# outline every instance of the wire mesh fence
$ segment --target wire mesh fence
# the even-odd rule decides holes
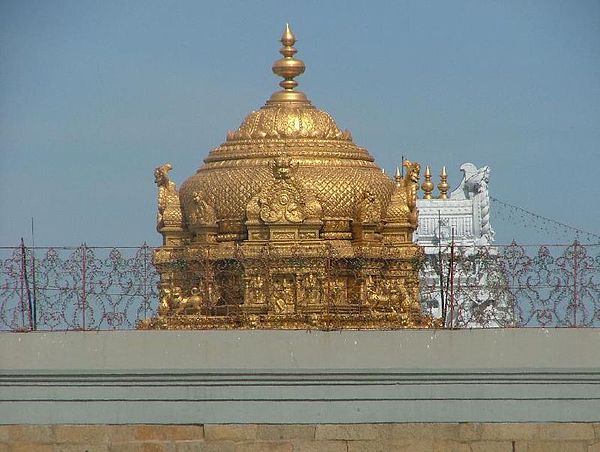
[[[152,249],[146,245],[134,248],[105,248],[82,245],[76,248],[63,247],[49,248],[1,248],[0,275],[0,330],[20,331],[43,330],[88,330],[133,329],[138,320],[155,314],[158,306],[157,290],[159,278],[152,264]]]
[[[506,246],[470,247],[455,247],[453,253],[450,246],[443,248],[440,253],[428,256],[421,270],[421,301],[425,310],[446,319],[446,326],[459,328],[482,327],[600,327],[600,245],[582,245],[576,241],[569,245],[526,246],[515,243]]]
[[[600,245],[583,245],[577,242],[566,245],[526,246],[514,243],[506,246],[475,247],[445,246],[426,256],[420,264],[420,301],[423,312],[442,319],[447,328],[499,327],[600,327]],[[139,321],[156,316],[159,308],[158,274],[152,263],[153,250],[150,246],[109,248],[84,246],[76,247],[33,248],[24,246],[0,248],[0,331],[29,331],[134,329]],[[221,305],[227,306],[230,298],[243,299],[242,291],[260,299],[263,290],[281,291],[282,309],[292,309],[308,300],[317,300],[330,306],[355,304],[361,315],[373,307],[373,303],[361,304],[361,299],[369,300],[369,277],[365,276],[363,287],[343,290],[342,275],[335,275],[319,284],[309,271],[297,276],[298,281],[272,280],[266,271],[260,287],[246,287],[241,273],[247,258],[241,253],[228,262],[228,278],[223,278],[232,288],[223,287],[213,294]],[[381,305],[387,296],[379,294],[376,302]],[[362,271],[360,259],[355,259],[358,271]],[[300,288],[295,292],[290,292],[292,283]],[[387,298],[403,295],[389,293]],[[257,257],[252,257],[255,268]]]

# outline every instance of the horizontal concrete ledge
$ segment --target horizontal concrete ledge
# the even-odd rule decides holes
[[[600,402],[583,400],[577,402],[545,400],[516,402],[512,400],[485,401],[469,400],[440,402],[436,400],[419,401],[365,401],[359,404],[347,401],[283,401],[279,403],[239,401],[196,402],[192,401],[166,402],[139,401],[135,402],[112,401],[94,402],[84,401],[58,404],[54,402],[4,402],[0,404],[1,424],[168,424],[217,423],[238,424],[253,423],[276,424],[288,423],[299,424],[330,423],[374,423],[439,422],[444,423],[467,422],[513,423],[518,422],[599,422]]]
[[[121,372],[128,370],[177,369],[185,370],[196,369],[208,370],[241,369],[442,369],[569,369],[600,369],[600,329],[524,329],[428,330],[312,332],[296,331],[133,331],[14,333],[0,333],[0,370],[65,370],[89,371],[117,369]]]
[[[585,422],[600,421],[600,329],[498,329],[447,331],[424,330],[317,332],[289,331],[159,331],[39,333],[3,334],[0,341],[0,423],[60,424],[149,423],[323,423],[456,422]]]

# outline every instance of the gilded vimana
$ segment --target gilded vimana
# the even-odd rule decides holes
[[[145,329],[263,328],[268,329],[388,329],[434,326],[434,320],[420,311],[418,270],[424,253],[412,240],[418,217],[416,202],[420,165],[404,159],[402,173],[397,169],[394,179],[385,175],[367,150],[354,144],[350,131],[340,129],[328,113],[315,107],[303,92],[298,91],[296,78],[305,71],[304,63],[296,58],[295,37],[287,25],[281,38],[281,58],[273,63],[272,71],[283,79],[279,84],[282,89],[273,94],[263,107],[247,116],[237,130],[227,133],[226,141],[211,151],[200,168],[178,188],[168,175],[173,166],[165,164],[156,168],[154,176],[158,189],[158,210],[157,227],[164,244],[155,251],[154,263],[160,275],[160,304],[158,316],[141,322],[138,327]]]

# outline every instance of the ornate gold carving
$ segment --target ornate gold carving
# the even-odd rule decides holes
[[[179,315],[200,314],[203,302],[203,299],[198,288],[194,287],[190,291],[191,293],[189,297],[184,297],[181,288],[176,286],[171,289],[162,287],[161,292],[159,310],[160,316]]]
[[[197,330],[216,329],[223,330],[242,329],[246,330],[259,329],[316,330],[336,331],[341,329],[362,330],[396,330],[408,328],[440,328],[444,325],[439,319],[423,316],[420,321],[416,322],[414,317],[406,313],[382,312],[370,312],[366,314],[357,314],[331,313],[326,315],[312,314],[289,314],[279,315],[275,314],[255,315],[243,314],[232,316],[203,317],[199,316],[179,316],[154,318],[141,321],[138,325],[139,330]]]
[[[185,182],[180,190],[184,207],[187,212],[194,208],[193,192],[201,192],[206,199],[213,200],[218,219],[235,219],[244,220],[246,207],[252,198],[258,194],[264,186],[273,180],[270,164],[275,158],[290,158],[299,164],[295,177],[303,182],[320,202],[323,216],[335,218],[340,217],[354,218],[356,203],[364,191],[371,191],[384,206],[388,203],[394,187],[393,182],[379,171],[371,162],[355,159],[346,159],[343,164],[338,163],[340,159],[314,159],[307,157],[300,158],[294,151],[288,150],[287,155],[283,153],[274,158],[248,158],[232,161],[215,162],[205,165],[200,171]]]
[[[294,283],[292,275],[278,275],[274,277],[273,284],[273,294],[272,301],[275,314],[282,314],[293,313],[295,309],[294,301]]]
[[[175,290],[175,289],[180,290],[179,288],[172,288],[174,289],[166,288],[161,288],[160,292],[159,313],[160,316],[167,316],[171,311],[174,303],[173,300],[174,298],[172,294]]]
[[[187,214],[187,221],[188,225],[215,225],[217,219],[214,207],[207,203],[200,192],[194,192],[193,195],[194,208]]]
[[[342,305],[346,303],[347,299],[347,282],[346,278],[340,277],[333,277],[329,283],[329,295],[331,302],[334,306],[337,305]]]
[[[157,228],[160,232],[163,227],[172,227],[181,228],[183,225],[183,217],[178,194],[175,183],[171,181],[168,173],[172,169],[172,165],[168,163],[158,167],[154,170],[155,182],[158,187],[158,205]]]
[[[266,107],[250,114],[236,131],[228,132],[227,141],[249,140],[254,139],[299,138],[332,140],[351,141],[352,137],[349,131],[340,130],[331,116],[327,113],[309,105],[299,106],[280,105]]]
[[[317,199],[296,180],[294,176],[299,165],[290,159],[278,159],[271,162],[270,166],[275,180],[270,183],[256,196],[249,202],[245,212],[249,223],[255,223],[262,222],[267,224],[272,223],[301,223],[306,220],[313,221],[320,221],[321,207]]]
[[[297,238],[296,233],[294,232],[283,232],[273,231],[270,237],[274,240],[293,240]]]
[[[381,204],[375,195],[369,191],[365,191],[363,194],[362,199],[358,202],[356,210],[356,219],[359,223],[366,224],[378,224],[381,220]]]
[[[409,217],[409,221],[412,227],[416,230],[418,221],[417,202],[417,193],[419,185],[420,164],[416,162],[411,162],[406,160],[402,163],[406,169],[407,173],[406,179],[404,183],[404,187],[407,193],[407,202],[410,212]]]
[[[194,287],[191,290],[191,294],[189,297],[181,299],[177,308],[176,313],[181,314],[196,314],[200,313],[203,301],[198,288]]]
[[[397,169],[395,178],[396,182],[396,187],[391,199],[385,215],[385,221],[389,224],[407,224],[411,230],[415,230],[417,226],[418,215],[416,205],[420,168],[420,164],[412,162],[408,160],[404,160],[403,165],[406,170],[406,175],[402,178],[398,169]]]
[[[249,304],[265,304],[266,300],[266,295],[264,278],[260,275],[247,278],[246,284],[246,288],[247,292],[246,299]]]
[[[179,311],[180,306],[183,304],[185,299],[182,295],[182,291],[180,287],[176,286],[171,288],[162,288],[161,293],[159,311],[160,315],[167,315]]]
[[[308,305],[319,305],[321,302],[321,288],[322,286],[318,276],[314,273],[308,273],[302,278],[301,283],[301,303]]]
[[[273,64],[273,71],[284,78],[281,91],[274,93],[261,109],[248,115],[237,131],[229,133],[226,142],[210,152],[202,167],[178,189],[168,176],[171,165],[160,166],[155,172],[159,193],[159,230],[169,239],[154,254],[154,262],[162,279],[158,317],[141,322],[139,328],[316,328],[320,329],[425,327],[434,325],[434,321],[420,312],[418,296],[418,264],[422,251],[410,241],[417,220],[416,201],[420,165],[406,161],[406,178],[398,174],[395,182],[380,170],[369,153],[353,143],[350,133],[339,129],[330,115],[312,106],[304,94],[294,90],[297,84],[294,78],[303,72],[304,64],[295,58],[294,37],[287,27],[281,40],[283,58]]]

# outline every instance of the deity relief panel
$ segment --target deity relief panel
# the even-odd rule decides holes
[[[287,314],[295,312],[296,297],[295,288],[295,279],[293,274],[279,274],[272,277],[272,287],[271,298],[274,311],[279,314]]]
[[[316,274],[311,272],[302,276],[300,284],[300,292],[299,301],[303,306],[318,305],[321,303],[322,297],[322,282],[320,277]]]
[[[245,294],[245,303],[250,304],[259,305],[263,305],[266,303],[267,287],[265,279],[262,275],[256,275],[254,276],[246,277],[245,280],[246,293]]]
[[[328,282],[328,291],[329,299],[334,306],[338,306],[343,305],[347,303],[348,295],[347,291],[348,285],[347,277],[339,276],[331,278]]]

